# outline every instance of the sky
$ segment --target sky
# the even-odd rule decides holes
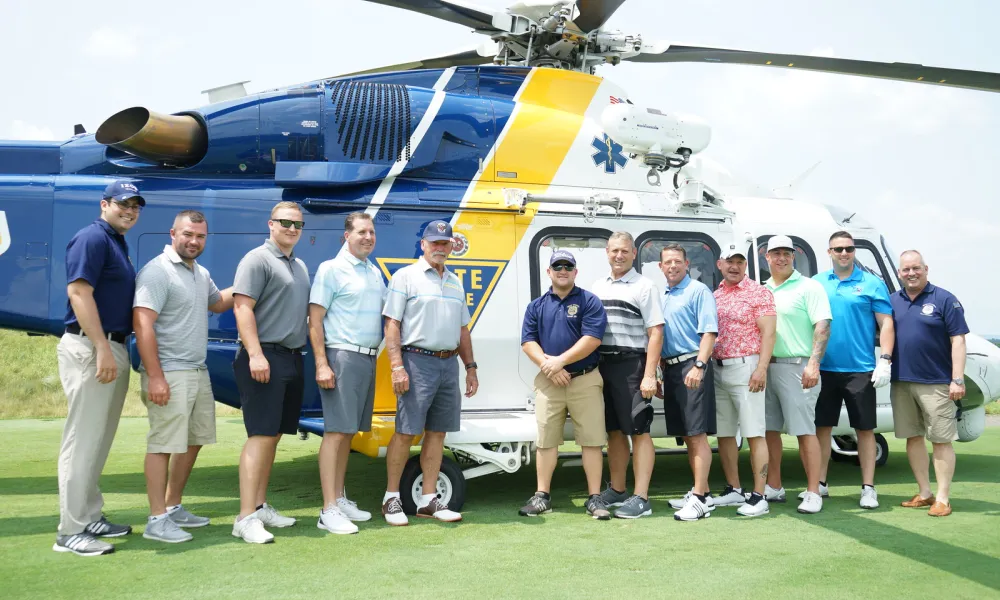
[[[623,64],[597,72],[622,86],[635,103],[699,115],[713,125],[712,143],[706,154],[737,174],[770,189],[787,185],[816,163],[820,165],[796,188],[795,199],[844,206],[877,226],[895,251],[916,247],[926,256],[931,281],[954,292],[964,304],[972,331],[1000,337],[1000,282],[989,267],[992,251],[1000,247],[1000,94],[871,79],[755,67],[702,64]],[[176,112],[208,103],[201,90],[247,79],[250,93],[372,67],[443,54],[480,44],[484,39],[461,26],[359,0],[310,0],[146,3],[93,0],[89,2],[2,0],[4,16],[0,31],[0,139],[66,139],[80,122],[92,133],[103,120],[118,111],[138,104],[159,112]],[[1000,72],[1000,39],[992,25],[1000,21],[1000,2],[989,0],[923,0],[699,1],[627,0],[606,27],[678,44],[831,56]],[[513,2],[479,0],[476,4],[499,10]]]

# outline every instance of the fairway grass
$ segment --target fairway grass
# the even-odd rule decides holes
[[[276,543],[254,547],[230,536],[237,505],[237,464],[245,434],[239,418],[219,418],[219,443],[204,450],[189,483],[184,506],[213,520],[210,527],[193,530],[193,542],[170,546],[140,537],[148,513],[142,469],[146,420],[123,418],[102,482],[107,514],[115,522],[133,524],[135,534],[115,541],[114,555],[86,558],[51,551],[58,519],[56,461],[63,420],[12,420],[0,422],[0,598],[255,598],[608,598],[743,598],[992,598],[1000,594],[1000,429],[992,428],[976,443],[956,445],[959,455],[952,516],[939,520],[897,505],[916,491],[901,443],[891,439],[890,463],[876,471],[882,509],[867,512],[858,508],[858,467],[834,462],[830,470],[831,495],[820,515],[796,514],[794,498],[805,483],[793,440],[787,437],[784,461],[789,504],[773,506],[769,516],[750,520],[738,519],[734,508],[717,508],[712,518],[691,524],[674,521],[665,500],[690,488],[690,474],[684,456],[658,456],[652,489],[653,517],[632,521],[597,522],[585,516],[582,470],[559,467],[553,486],[554,513],[537,519],[518,518],[516,511],[534,490],[534,468],[471,480],[462,523],[446,525],[412,518],[410,527],[390,528],[377,515],[385,481],[384,461],[352,454],[348,476],[348,495],[377,516],[353,536],[334,536],[315,528],[321,501],[316,463],[319,438],[302,441],[288,435],[279,447],[268,500],[284,513],[301,519],[292,529],[274,529]],[[713,467],[712,488],[722,488],[718,462]],[[741,467],[748,472],[748,452],[742,452]]]

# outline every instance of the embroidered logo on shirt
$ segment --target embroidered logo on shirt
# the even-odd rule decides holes
[[[935,305],[931,303],[923,305],[921,312],[922,315],[929,316],[934,313]]]
[[[575,317],[579,310],[579,305],[575,304],[571,304],[573,305],[568,305],[567,310],[567,317]]]

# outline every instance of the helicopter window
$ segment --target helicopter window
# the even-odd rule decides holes
[[[660,290],[665,289],[666,281],[659,267],[660,252],[665,245],[676,242],[685,249],[690,264],[689,273],[692,278],[700,281],[711,289],[715,289],[721,282],[721,276],[716,267],[716,261],[721,251],[712,239],[702,235],[682,232],[650,232],[639,237],[636,243],[640,249],[638,259],[641,266],[640,272],[654,282]]]
[[[898,270],[895,261],[897,256],[899,256],[888,244],[884,237],[885,236],[880,236],[881,245],[888,262],[888,266],[891,270],[890,279],[898,285],[894,286],[890,284],[889,286],[890,290],[902,287],[902,283],[898,276]]]
[[[888,271],[880,256],[879,256],[876,248],[872,243],[865,240],[855,239],[856,252],[855,257],[856,264],[861,268],[877,277],[885,283],[890,293],[895,291],[894,279]]]
[[[531,265],[532,279],[532,298],[536,298],[549,289],[551,282],[547,273],[550,258],[556,250],[568,250],[575,256],[577,263],[577,285],[588,289],[599,276],[606,275],[609,269],[606,248],[610,232],[602,230],[563,228],[551,228],[540,233],[532,243],[534,258]]]
[[[813,276],[818,272],[816,260],[811,248],[804,240],[795,236],[789,236],[792,240],[795,249],[794,268],[804,276],[809,277]],[[757,257],[761,272],[760,281],[763,282],[770,278],[770,273],[766,259],[766,252],[767,242],[771,236],[762,236],[758,238]],[[755,274],[751,272],[751,277]]]

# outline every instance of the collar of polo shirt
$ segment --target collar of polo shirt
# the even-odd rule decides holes
[[[855,264],[850,275],[845,279],[841,280],[842,282],[855,281],[861,281],[863,278],[863,270],[856,264]],[[831,269],[828,274],[828,279],[839,279],[839,277],[834,269]]]
[[[360,264],[367,263],[367,259],[363,261],[352,254],[346,247],[341,249],[339,254],[343,256],[346,261],[353,266],[356,266]]]
[[[97,219],[96,222],[109,234],[116,237],[120,238],[124,238],[124,236],[112,227],[108,222],[103,219]]]
[[[767,280],[767,283],[774,287],[774,289],[777,289],[802,278],[802,274],[796,269],[793,269],[791,275],[780,285],[775,285],[774,281],[773,276]]]
[[[269,237],[265,241],[265,246],[273,253],[275,257],[281,258],[285,258],[285,255]],[[290,260],[294,260],[295,258],[294,250],[292,250],[287,257],[289,261]]]
[[[749,276],[745,274],[743,278],[734,286],[728,285],[724,278],[720,283],[717,289],[721,289],[724,291],[734,290],[745,289],[750,286],[753,281]]]
[[[186,267],[190,268],[183,260],[176,251],[171,245],[166,245],[164,248],[164,253],[171,262],[175,264],[182,264]]]
[[[915,299],[911,301],[909,296],[906,290],[905,286],[896,292],[894,292],[909,302],[914,303],[926,294],[932,293],[936,288],[933,284],[928,281],[925,287],[921,292]]]
[[[667,284],[666,288],[666,292],[669,293],[674,290],[682,290],[689,286],[691,282],[691,278],[688,272],[683,279],[674,287],[670,287],[669,282]]]
[[[607,275],[607,280],[613,283],[631,283],[634,279],[638,277],[639,275],[635,268],[633,266],[629,271],[620,278],[616,280],[614,279],[612,274]]]

